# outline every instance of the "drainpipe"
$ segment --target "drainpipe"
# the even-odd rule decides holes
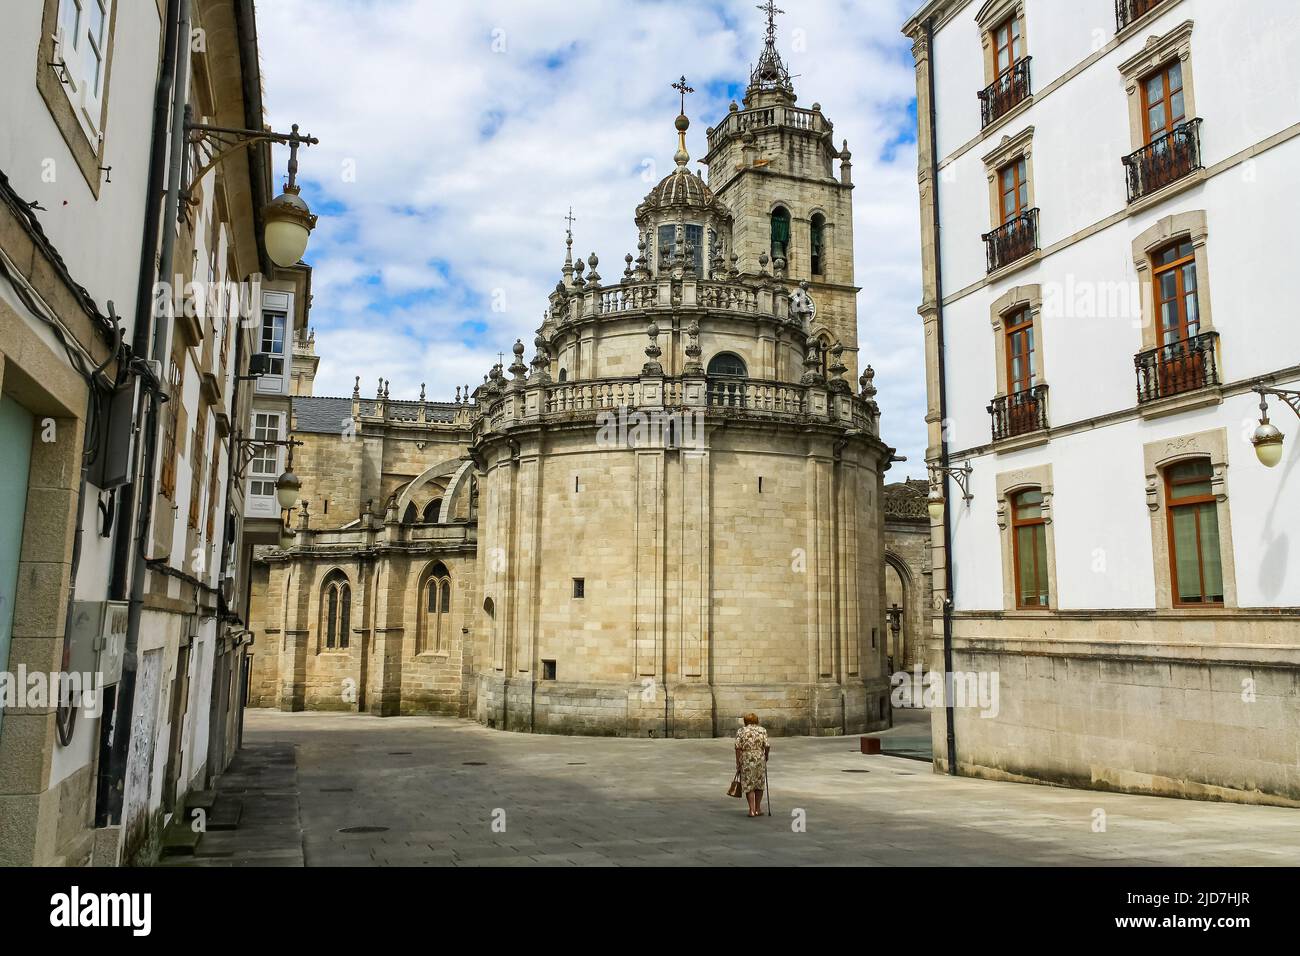
[[[940,444],[940,465],[946,469],[950,466],[949,449],[944,423],[947,417],[941,241],[940,236],[939,161],[937,137],[935,78],[934,19],[932,15],[926,22],[927,54],[929,58],[928,81],[931,146],[931,179],[934,241],[938,396],[941,431]],[[952,686],[949,678],[953,671],[952,620],[954,581],[950,508],[946,506],[943,510],[943,525],[945,596],[943,604],[943,646],[945,685],[946,751],[948,774],[957,775],[954,710],[947,689]],[[946,470],[943,474],[943,493],[945,500],[949,500],[949,476]]]
[[[142,359],[152,340],[154,358],[161,361],[165,337],[153,323],[154,256],[159,230],[162,234],[163,254],[156,275],[166,278],[170,270],[184,146],[184,104],[188,61],[182,58],[187,51],[190,28],[190,0],[169,0],[164,58],[155,97],[154,128],[139,288],[144,290],[137,304],[137,319],[133,334],[133,351]],[[101,827],[122,822],[125,779],[133,715],[147,545],[150,531],[158,415],[158,394],[152,391],[145,400],[141,440],[143,463],[135,472],[139,478],[138,515],[133,522],[129,506],[120,520],[116,556],[131,561],[127,630],[111,740],[102,755],[95,824]],[[170,151],[164,218],[159,222],[159,195],[164,161]],[[114,594],[121,593],[127,560],[117,560],[114,569]],[[132,536],[137,540],[137,554],[130,556]]]

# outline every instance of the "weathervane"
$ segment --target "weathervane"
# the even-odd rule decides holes
[[[684,100],[686,94],[695,92],[693,88],[687,85],[686,78],[683,74],[679,81],[673,83],[670,87],[680,92],[681,98],[681,107],[680,111],[681,115],[685,115]]]

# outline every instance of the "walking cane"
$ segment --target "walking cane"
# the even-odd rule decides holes
[[[770,794],[770,789],[768,781],[767,763],[765,759],[765,764],[764,768],[765,772],[765,790],[766,794],[768,811],[767,815],[771,817]]]

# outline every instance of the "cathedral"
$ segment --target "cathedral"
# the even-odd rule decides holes
[[[540,733],[672,737],[728,735],[750,710],[775,734],[831,735],[880,729],[890,724],[888,631],[884,477],[893,451],[881,438],[872,369],[860,357],[854,278],[851,162],[818,103],[800,107],[769,22],[767,39],[743,97],[707,132],[706,177],[690,170],[683,77],[673,168],[635,208],[636,246],[612,281],[601,275],[599,258],[573,256],[571,222],[563,266],[529,352],[522,341],[475,386],[444,402],[390,399],[386,382],[343,399],[310,395],[317,358],[308,339],[295,342],[292,434],[302,497],[277,548],[263,548],[253,574],[251,704],[282,708],[460,715],[500,729]]]

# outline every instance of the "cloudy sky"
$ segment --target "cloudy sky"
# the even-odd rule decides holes
[[[635,250],[634,207],[671,166],[678,99],[669,84],[683,73],[697,92],[688,98],[690,154],[703,157],[705,131],[742,97],[750,66],[761,50],[764,19],[755,2],[468,0],[262,0],[257,9],[269,121],[278,129],[295,122],[322,141],[300,155],[304,196],[321,218],[306,258],[314,265],[312,321],[321,358],[316,395],[349,395],[356,375],[370,396],[380,375],[391,380],[392,397],[415,398],[423,381],[431,399],[450,400],[457,385],[474,385],[517,337],[530,344],[563,260],[565,213],[573,206],[575,252],[599,254],[602,274],[618,278],[624,253]],[[910,459],[888,477],[922,477],[925,435],[914,120],[914,74],[907,40],[898,31],[918,0],[783,0],[777,38],[802,106],[818,102],[853,151],[856,270],[861,354],[876,368],[885,439]]]

